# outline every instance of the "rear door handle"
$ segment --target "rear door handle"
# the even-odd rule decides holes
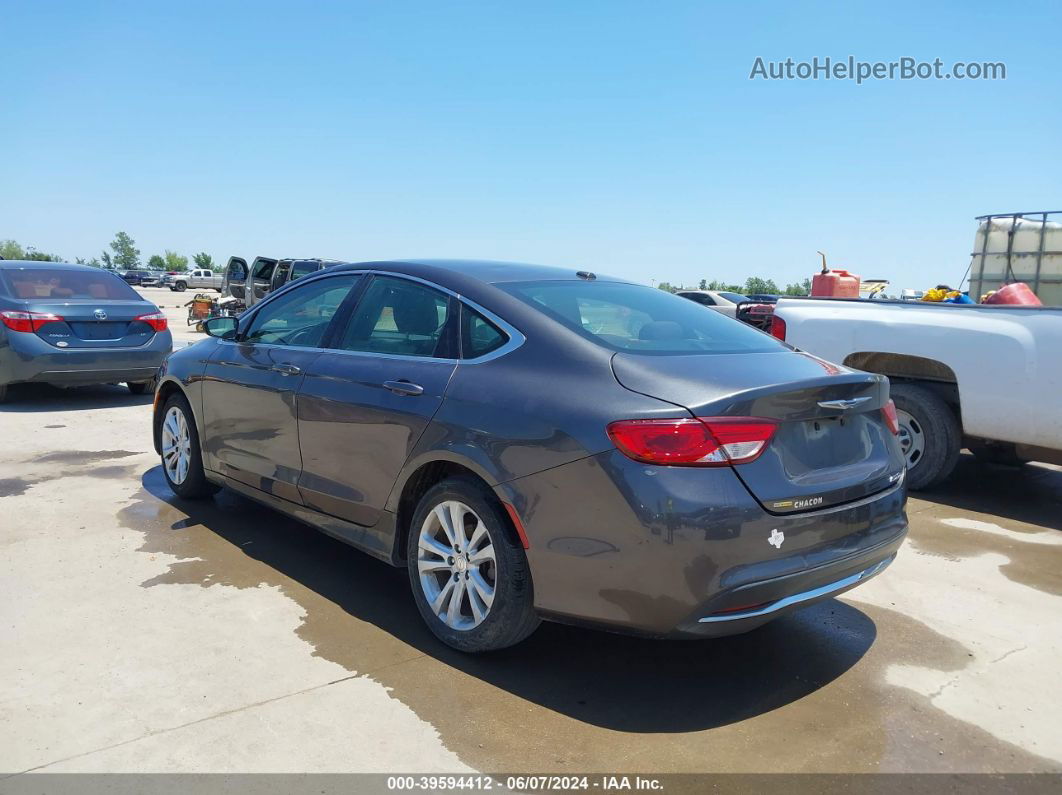
[[[274,371],[286,376],[291,375],[298,375],[302,373],[301,368],[294,365],[285,363],[276,365],[271,368]]]
[[[400,395],[417,396],[423,394],[424,389],[421,385],[402,380],[396,381],[387,381],[383,383],[384,387],[393,392]]]

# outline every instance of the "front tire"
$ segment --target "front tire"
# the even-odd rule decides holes
[[[955,414],[941,398],[928,388],[912,384],[898,383],[892,385],[891,394],[896,406],[900,430],[899,438],[907,463],[908,470],[907,481],[909,489],[916,491],[930,488],[942,482],[950,476],[958,461],[962,440],[962,431]]]
[[[187,288],[187,284],[183,282],[176,282],[172,289],[178,292],[184,292]]]
[[[206,479],[202,463],[200,443],[193,413],[185,397],[179,393],[171,396],[164,405],[160,440],[162,467],[168,485],[177,496],[188,499],[201,499],[214,495],[221,488]]]
[[[533,607],[533,587],[527,559],[505,514],[492,493],[481,483],[469,477],[453,477],[439,483],[423,495],[408,529],[407,555],[409,575],[417,609],[433,634],[452,648],[473,654],[512,646],[533,633],[540,621]]]

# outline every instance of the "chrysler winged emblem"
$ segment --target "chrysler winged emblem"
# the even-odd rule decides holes
[[[818,406],[828,409],[847,410],[866,402],[871,399],[869,396],[857,398],[824,401],[818,402]]]

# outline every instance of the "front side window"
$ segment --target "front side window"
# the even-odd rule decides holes
[[[781,343],[757,330],[715,312],[708,312],[691,301],[661,290],[630,283],[581,281],[548,281],[499,284],[500,287],[539,311],[597,343],[617,351],[652,354],[730,353],[768,352],[787,349]]]
[[[248,329],[241,337],[244,342],[303,347],[320,347],[329,324],[359,276],[352,274],[324,279],[303,285],[301,289],[293,289],[264,304],[254,316]]]
[[[104,270],[79,270],[42,267],[3,271],[2,276],[6,283],[8,293],[14,298],[26,299],[99,300],[141,300],[139,295],[118,275]]]
[[[420,283],[391,277],[375,277],[359,303],[338,346],[344,350],[408,356],[439,357],[449,358],[451,354],[445,332],[450,315],[450,301],[446,294]]]

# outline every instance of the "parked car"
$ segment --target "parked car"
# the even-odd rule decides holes
[[[222,292],[223,275],[208,269],[195,269],[189,272],[180,272],[168,273],[163,277],[162,285],[169,287],[170,291],[182,292],[190,288],[202,290],[206,288]]]
[[[173,346],[165,315],[155,305],[143,299],[116,273],[81,265],[6,260],[0,263],[0,402],[7,396],[8,386],[21,382],[44,382],[66,385],[126,382],[132,394],[143,394],[152,384],[158,368]]]
[[[881,300],[785,298],[776,306],[771,333],[801,349],[854,368],[889,376],[897,408],[901,443],[907,460],[909,488],[924,489],[940,483],[952,473],[964,445],[980,458],[997,463],[1040,461],[1062,464],[1062,423],[1058,409],[1058,396],[1062,394],[1062,308]]]
[[[132,269],[122,272],[121,276],[123,280],[130,285],[145,287],[150,286],[157,286],[160,282],[161,276],[159,272],[147,269]]]
[[[172,354],[161,371],[153,438],[169,488],[183,498],[206,497],[224,485],[407,570],[418,609],[431,631],[454,648],[475,652],[516,644],[545,617],[656,636],[701,637],[745,632],[800,606],[846,591],[889,565],[906,532],[904,470],[886,378],[832,365],[663,291],[587,273],[538,266],[457,261],[419,261],[339,265],[281,288],[241,316],[208,319],[206,341]]]
[[[250,267],[241,257],[230,257],[226,266],[221,292],[226,296],[231,297],[248,308],[264,298],[267,294],[280,288],[289,282],[339,263],[339,260],[331,260],[310,258],[298,259],[277,259],[266,257],[256,257]],[[247,284],[249,273],[252,288],[248,291]]]
[[[746,296],[739,293],[727,291],[697,290],[682,290],[676,294],[682,297],[708,307],[731,318],[736,318],[738,305],[748,300]]]

